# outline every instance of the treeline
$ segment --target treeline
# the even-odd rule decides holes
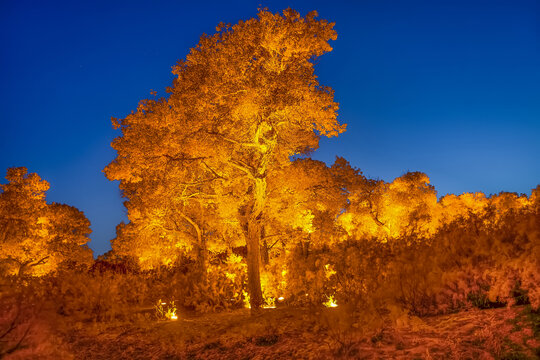
[[[487,197],[481,193],[443,196],[439,199],[427,176],[422,173],[407,173],[389,183],[364,177],[360,171],[351,167],[344,159],[338,158],[331,167],[310,159],[299,159],[269,179],[270,192],[263,213],[261,243],[261,278],[263,297],[266,305],[271,306],[282,296],[288,304],[321,304],[331,297],[339,304],[358,303],[359,309],[368,306],[397,306],[419,315],[455,310],[471,304],[486,307],[516,302],[530,302],[537,308],[539,304],[540,226],[539,188],[534,189],[529,197],[505,192]],[[245,246],[242,240],[242,228],[248,225],[219,218],[230,204],[220,204],[216,198],[202,210],[198,204],[192,208],[184,207],[184,212],[168,213],[165,209],[173,207],[174,197],[154,202],[156,207],[144,206],[144,216],[128,224],[121,225],[110,256],[131,259],[143,269],[180,268],[178,278],[186,278],[180,287],[167,293],[171,298],[183,299],[182,305],[206,309],[221,309],[241,304],[249,292],[246,286]],[[196,217],[185,220],[187,210]]]
[[[385,289],[392,294],[400,294],[396,302],[409,303],[412,310],[419,313],[458,306],[477,287],[491,291],[487,301],[506,301],[506,276],[517,277],[513,283],[520,288],[533,290],[535,265],[536,223],[529,218],[537,216],[537,189],[530,198],[509,194],[487,197],[482,194],[447,196],[439,200],[425,173],[407,173],[390,183],[368,178],[339,157],[332,166],[309,159],[310,153],[318,148],[320,138],[336,136],[345,131],[345,125],[339,123],[332,89],[320,84],[314,70],[315,59],[331,50],[329,42],[337,37],[333,23],[317,19],[317,12],[312,12],[303,17],[290,8],[277,15],[261,8],[257,17],[234,25],[219,24],[216,34],[202,37],[197,46],[172,69],[176,77],[165,98],[142,100],[136,110],[122,119],[113,119],[113,124],[122,134],[111,143],[118,156],[103,170],[110,180],[119,180],[130,222],[119,226],[112,246],[114,255],[130,258],[144,270],[183,265],[189,259],[190,287],[174,290],[174,296],[181,299],[182,293],[223,294],[210,302],[212,307],[226,307],[230,302],[248,298],[253,311],[281,297],[292,303],[319,303],[334,295],[341,303],[353,301],[349,295],[373,297]],[[449,299],[441,299],[454,271],[458,282],[470,283],[470,289],[459,283],[465,298],[456,290]],[[500,228],[505,226],[517,232],[500,239]],[[410,288],[403,284],[416,276],[426,277]],[[233,272],[226,269],[236,263],[245,265],[245,270]],[[472,262],[474,271],[462,268],[461,260]],[[508,224],[513,215],[516,228]],[[497,276],[487,274],[487,270],[499,272]],[[205,304],[202,299],[186,303]]]
[[[362,326],[378,327],[384,319],[449,312],[472,306],[483,308],[522,304],[538,309],[540,305],[540,188],[533,189],[530,196],[502,193],[487,197],[481,193],[443,196],[439,200],[425,173],[408,173],[389,183],[367,178],[339,157],[331,167],[310,159],[300,159],[268,178],[269,194],[261,221],[260,274],[264,306],[307,306],[338,305],[353,319],[361,319]],[[8,169],[7,184],[1,185],[0,204],[2,227],[0,288],[2,355],[19,349],[26,344],[41,343],[40,334],[52,335],[50,325],[40,321],[44,312],[78,321],[100,321],[153,319],[152,306],[159,299],[174,300],[180,309],[202,312],[217,311],[249,306],[247,250],[242,236],[246,223],[227,221],[226,213],[242,210],[214,200],[205,207],[184,204],[183,212],[166,212],[176,198],[164,198],[141,208],[141,217],[119,227],[112,251],[93,260],[88,246],[89,222],[80,211],[67,205],[47,204],[45,194],[49,185],[36,174],[28,174],[25,168]]]
[[[400,309],[412,314],[422,315],[452,311],[468,306],[490,307],[518,303],[529,303],[537,309],[540,303],[540,199],[540,186],[532,190],[531,196],[503,193],[487,197],[481,193],[444,196],[438,199],[435,190],[424,173],[407,173],[391,182],[369,179],[339,157],[332,166],[309,159],[299,159],[270,178],[271,191],[265,206],[261,240],[261,280],[264,305],[273,306],[285,303],[292,306],[321,305],[331,299],[338,304],[362,311],[372,307],[376,310]],[[211,217],[200,209],[184,207],[184,211],[201,215],[195,221],[178,212],[158,217],[147,216],[120,226],[112,251],[93,260],[87,245],[90,224],[81,212],[67,205],[47,204],[44,196],[49,185],[36,174],[28,174],[25,168],[8,169],[8,183],[2,186],[0,195],[3,229],[0,251],[3,278],[11,284],[16,279],[33,279],[43,293],[55,297],[58,313],[104,320],[129,316],[133,308],[147,306],[160,298],[173,299],[183,308],[203,312],[249,306],[249,289],[247,285],[247,249],[239,237],[245,224],[228,222],[218,215],[218,206],[208,206],[213,212]],[[164,200],[143,208],[147,214],[167,214],[163,209],[172,205]]]
[[[122,132],[111,144],[118,156],[103,170],[110,180],[119,180],[130,222],[118,226],[111,252],[92,265],[84,245],[88,241],[89,223],[80,211],[65,205],[45,204],[44,193],[49,185],[23,168],[8,169],[8,184],[2,186],[2,268],[6,274],[43,275],[89,265],[92,275],[130,273],[148,286],[140,286],[136,296],[122,293],[129,285],[118,287],[126,302],[139,304],[161,297],[175,298],[180,305],[202,311],[216,310],[248,304],[254,311],[281,298],[290,304],[320,304],[331,299],[340,303],[399,307],[418,314],[448,311],[472,302],[486,307],[513,301],[529,301],[538,308],[538,226],[538,187],[528,196],[506,193],[490,196],[478,193],[438,197],[426,174],[409,172],[391,182],[368,178],[341,157],[330,166],[309,158],[323,136],[338,136],[347,127],[338,121],[333,89],[320,84],[314,70],[315,59],[332,50],[329,42],[338,38],[333,23],[318,18],[315,11],[303,17],[291,8],[275,14],[261,8],[256,17],[234,25],[220,24],[215,34],[202,36],[196,47],[172,69],[175,78],[166,98],[141,100],[137,109],[123,119],[113,119],[113,126]],[[153,284],[163,283],[158,292]]]

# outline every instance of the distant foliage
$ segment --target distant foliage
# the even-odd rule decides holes
[[[340,207],[331,204],[344,204],[342,188],[337,197],[313,196],[313,215],[308,231],[293,218],[280,225],[278,214],[266,226],[269,236],[266,242],[268,257],[261,278],[265,306],[320,306],[331,303],[354,316],[349,325],[368,322],[379,327],[386,316],[402,322],[404,314],[423,315],[455,311],[464,307],[492,308],[514,304],[530,304],[534,308],[539,308],[539,251],[540,217],[537,188],[529,198],[505,193],[489,197],[468,194],[452,198],[451,204],[446,197],[430,205],[430,218],[437,222],[437,228],[429,232],[409,231],[406,226],[418,227],[418,223],[408,219],[396,238],[378,228],[371,237],[358,238],[341,227],[341,218],[348,213],[335,210],[332,221],[324,216]],[[228,252],[206,252],[204,265],[200,262],[197,254],[186,250],[173,264],[149,270],[139,269],[137,259],[115,255],[114,251],[101,257],[87,271],[70,267],[59,269],[57,275],[43,278],[45,288],[40,291],[52,298],[57,314],[83,320],[111,321],[139,319],[159,298],[175,302],[178,311],[214,312],[246,306],[249,302],[245,254],[243,248],[233,248]],[[337,173],[343,175],[343,166],[327,173],[336,182]],[[279,230],[287,238],[270,241]],[[373,214],[367,209],[362,216],[373,219]],[[389,210],[380,207],[377,214],[386,214]],[[421,192],[420,202],[425,201],[425,192]],[[310,199],[307,189],[301,194]],[[356,207],[357,215],[363,212]],[[455,206],[459,202],[468,204]]]
[[[422,315],[453,311],[470,306],[489,308],[517,304],[529,304],[537,310],[540,304],[540,224],[539,187],[529,197],[506,193],[487,197],[482,194],[449,195],[437,200],[426,176],[418,173],[406,174],[390,184],[368,179],[341,158],[331,167],[303,158],[269,179],[269,184],[277,189],[268,197],[261,243],[261,282],[264,306],[335,304],[352,312],[369,311],[374,322],[389,314],[397,320],[401,313]],[[51,216],[45,220],[27,221],[26,235],[18,235],[10,227],[2,246],[4,252],[10,251],[9,260],[17,254],[14,238],[24,243],[31,235],[47,246],[42,252],[57,260],[55,273],[48,269],[36,291],[52,299],[57,314],[83,320],[111,321],[135,319],[159,299],[174,300],[179,311],[214,312],[246,306],[249,302],[246,253],[234,240],[225,241],[222,246],[208,248],[203,253],[199,247],[178,248],[175,262],[144,269],[139,257],[118,254],[114,251],[101,256],[89,266],[82,262],[78,251],[63,252],[55,240],[70,240],[82,233],[86,223],[69,206],[45,203],[43,182],[35,176],[27,179],[20,172],[10,177],[10,184],[39,190],[21,192],[32,199],[31,209],[24,213],[21,205],[11,207],[11,214],[25,214],[30,220],[34,211]],[[5,208],[21,195],[3,185],[2,203]],[[23,269],[23,273],[37,275],[42,263]],[[30,260],[33,253],[21,245],[20,254]]]

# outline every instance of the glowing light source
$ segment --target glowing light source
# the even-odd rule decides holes
[[[338,305],[335,300],[333,296],[331,296],[327,298],[328,300],[322,304],[324,305],[324,306],[333,308],[338,306]]]
[[[174,300],[170,301],[169,305],[167,305],[167,302],[163,302],[160,298],[157,303],[155,307],[156,313],[158,320],[175,320],[179,319],[176,313],[177,309]]]
[[[166,314],[165,315],[166,318],[170,320],[177,320],[178,318],[176,313],[176,309],[174,306],[173,308],[169,308]]]

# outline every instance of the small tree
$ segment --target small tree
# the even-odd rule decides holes
[[[78,262],[90,262],[92,258],[92,252],[85,244],[89,241],[90,223],[82,212],[71,206],[55,203],[48,205],[46,201],[46,192],[49,188],[49,184],[34,173],[28,174],[26,167],[8,168],[6,178],[9,182],[0,186],[0,262],[8,273],[16,274],[22,276],[28,273],[35,275],[42,275],[56,269],[57,265],[66,260]]]

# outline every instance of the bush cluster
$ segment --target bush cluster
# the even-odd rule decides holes
[[[369,308],[369,304],[377,303],[379,307],[399,306],[410,314],[423,315],[453,311],[468,306],[484,308],[530,303],[536,310],[540,305],[540,271],[540,214],[536,208],[532,207],[516,211],[509,211],[497,217],[489,211],[458,218],[443,226],[431,238],[405,236],[385,241],[378,239],[350,239],[312,251],[307,255],[292,251],[289,256],[288,295],[293,302],[302,303],[307,300],[320,303],[325,296],[335,295],[339,303],[353,304]],[[310,294],[306,298],[301,294]]]

